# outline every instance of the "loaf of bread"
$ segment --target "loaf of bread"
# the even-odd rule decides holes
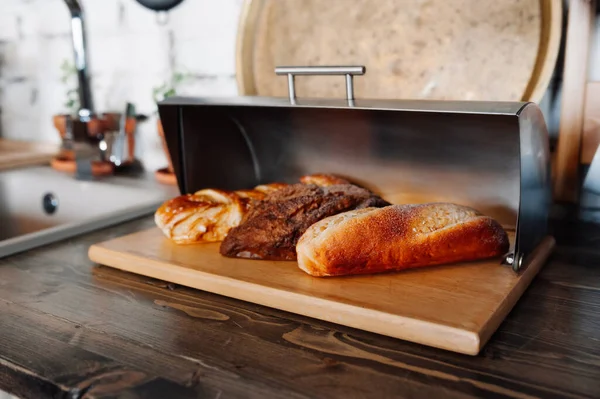
[[[247,211],[251,200],[261,199],[265,194],[258,191],[254,192],[250,190],[239,193],[229,191],[213,189],[205,189],[191,194],[178,196],[167,201],[158,208],[154,215],[156,225],[162,230],[163,234],[177,244],[191,244],[201,242],[214,242],[223,240],[231,228],[238,225]]]
[[[372,207],[388,206],[390,203],[368,190],[351,184],[339,184],[320,186],[313,184],[298,183],[269,194],[262,200],[256,203],[247,214],[241,224],[231,230],[220,246],[220,252],[223,256],[268,260],[296,260],[296,243],[299,238],[309,226],[324,218],[350,210]]]
[[[251,189],[231,191],[211,188],[204,189],[191,194],[181,195],[166,201],[156,210],[154,217],[156,225],[162,230],[163,234],[177,244],[190,244],[223,241],[231,229],[239,225],[250,210],[266,196],[289,186],[289,184],[277,182],[259,185]],[[300,180],[305,184],[315,184],[319,186],[327,186],[347,181],[330,174],[314,174],[302,176]]]
[[[333,276],[376,273],[495,257],[505,254],[509,248],[509,240],[507,234],[498,222],[469,207],[447,203],[430,203],[413,205],[393,205],[381,208],[368,208],[350,211],[326,218],[310,226],[299,239],[296,248],[299,267],[308,274],[315,276]]]

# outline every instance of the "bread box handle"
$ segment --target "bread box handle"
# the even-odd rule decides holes
[[[287,75],[288,79],[288,88],[290,101],[292,104],[296,104],[295,86],[294,79],[296,75],[344,75],[346,80],[346,98],[351,105],[354,99],[353,75],[364,75],[366,71],[365,66],[280,66],[275,68],[275,73],[278,75]]]

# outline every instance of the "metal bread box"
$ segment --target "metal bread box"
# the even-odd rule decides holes
[[[527,263],[527,258],[547,234],[547,219],[551,202],[548,134],[542,113],[535,103],[513,102],[480,102],[354,99],[352,75],[364,73],[364,67],[286,67],[275,71],[288,77],[290,98],[247,96],[228,98],[206,98],[172,97],[159,104],[160,117],[181,193],[192,193],[203,188],[242,189],[269,182],[297,182],[301,175],[311,173],[331,173],[340,175],[376,192],[391,203],[451,202],[471,206],[496,219],[509,231],[515,231],[515,239],[504,261],[516,270]],[[347,91],[347,99],[310,99],[296,98],[294,87],[295,74],[343,74]]]

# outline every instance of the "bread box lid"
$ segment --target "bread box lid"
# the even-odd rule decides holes
[[[311,173],[334,173],[372,190],[393,203],[452,202],[473,207],[499,221],[506,230],[516,231],[516,238],[504,260],[516,270],[526,263],[527,257],[547,234],[547,220],[551,201],[548,133],[542,113],[534,102],[505,102],[354,99],[351,90],[352,73],[345,74],[348,90],[346,99],[297,99],[293,93],[294,73],[288,73],[290,98],[248,96],[226,97],[171,97],[159,103],[159,114],[181,193],[191,193],[204,188],[241,189],[269,182],[297,182],[301,175]]]

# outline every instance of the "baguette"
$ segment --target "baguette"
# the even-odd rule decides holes
[[[392,205],[381,208],[368,208],[350,211],[326,218],[310,226],[300,238],[296,248],[299,268],[313,276],[335,276],[378,273],[464,261],[469,261],[504,255],[509,250],[509,240],[507,234],[498,222],[469,207],[448,203],[430,203],[414,205]]]

